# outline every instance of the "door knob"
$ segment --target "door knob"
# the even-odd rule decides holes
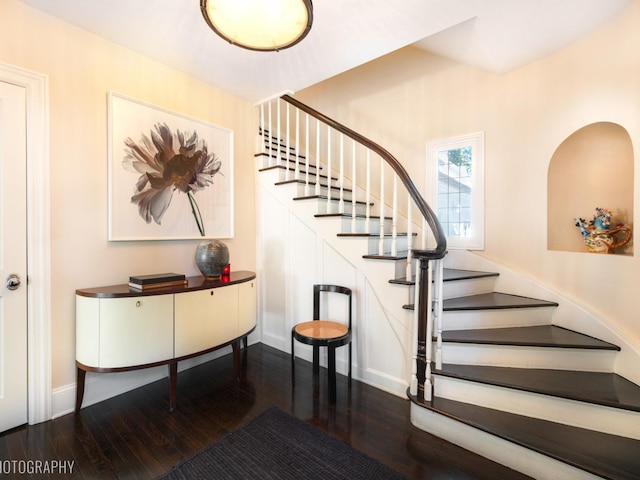
[[[12,290],[16,290],[20,287],[21,283],[21,280],[18,274],[11,274],[7,277],[6,284],[7,289]]]

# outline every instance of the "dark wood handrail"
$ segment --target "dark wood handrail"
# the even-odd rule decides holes
[[[418,190],[413,181],[405,169],[395,157],[385,149],[376,143],[327,116],[306,105],[290,96],[285,94],[281,98],[288,103],[305,112],[375,152],[391,166],[400,179],[430,227],[434,235],[436,242],[436,247],[432,250],[414,250],[414,255],[434,259],[445,257],[447,243],[445,234],[437,217],[431,208]]]

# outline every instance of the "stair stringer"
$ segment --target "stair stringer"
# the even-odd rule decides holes
[[[293,325],[310,317],[312,304],[303,300],[314,282],[335,282],[355,289],[356,297],[354,337],[353,377],[368,384],[404,398],[411,370],[413,338],[413,313],[401,307],[408,301],[406,288],[388,283],[395,276],[397,268],[394,262],[363,259],[368,250],[369,238],[353,237],[338,237],[340,218],[317,218],[318,200],[293,201],[299,187],[294,183],[275,186],[280,173],[270,170],[259,173],[256,203],[261,223],[258,229],[258,271],[265,280],[259,283],[260,315],[259,320],[262,342],[290,354],[290,330]],[[306,254],[290,251],[297,248],[291,234],[307,237],[315,245],[306,247],[308,260],[313,256],[312,272],[298,272],[295,266],[288,265],[292,275],[284,274],[281,279],[273,280],[274,265],[269,264],[269,255],[276,251],[285,256],[282,261],[291,263],[293,257],[301,258]],[[338,349],[336,361],[338,372],[346,373],[346,355]],[[311,350],[296,344],[296,355],[311,361]],[[274,220],[276,225],[264,218],[269,205],[280,212]],[[266,241],[280,241],[280,245],[264,245]],[[280,304],[271,292],[284,297]],[[267,212],[267,216],[273,217],[273,212]]]
[[[465,250],[450,250],[445,261],[446,266],[450,268],[463,268],[497,272],[499,275],[496,280],[496,290],[524,296],[534,296],[559,303],[552,315],[552,324],[594,337],[619,346],[621,349],[616,355],[612,365],[612,371],[634,383],[640,384],[640,347],[629,342],[630,336],[615,330],[613,326],[606,323],[602,317],[574,298],[566,296],[526,275],[512,269],[505,265],[487,258],[478,253]]]

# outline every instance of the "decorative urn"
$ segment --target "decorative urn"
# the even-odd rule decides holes
[[[229,262],[229,251],[227,245],[221,241],[214,239],[209,240],[204,240],[199,243],[196,249],[195,256],[195,262],[202,275],[207,278],[216,278],[221,276],[224,268]]]

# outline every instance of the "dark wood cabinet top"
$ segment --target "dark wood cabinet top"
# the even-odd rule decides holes
[[[187,277],[187,285],[174,286],[145,290],[141,290],[131,287],[127,284],[123,284],[91,288],[76,289],[76,295],[94,298],[119,298],[171,294],[216,288],[250,281],[256,278],[256,273],[249,271],[237,271],[230,274],[231,275],[211,279],[200,276]]]

